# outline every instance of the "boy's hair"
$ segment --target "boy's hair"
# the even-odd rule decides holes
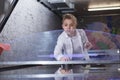
[[[77,25],[77,20],[75,16],[71,14],[64,14],[63,17],[62,22],[66,19],[71,19],[75,25],[76,27]]]

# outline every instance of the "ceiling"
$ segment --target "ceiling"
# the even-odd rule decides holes
[[[55,13],[59,15],[61,15],[65,13],[70,13],[80,16],[100,16],[115,15],[120,15],[120,0],[39,0],[42,4]],[[99,9],[94,11],[95,10],[92,9]],[[101,9],[102,7],[102,11]],[[111,9],[112,8],[114,9]],[[115,9],[116,8],[118,9]],[[112,10],[109,10],[110,9]]]

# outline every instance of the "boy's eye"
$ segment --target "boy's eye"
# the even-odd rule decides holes
[[[72,26],[73,26],[73,24],[69,25]]]
[[[64,26],[67,26],[67,24],[64,24]]]
[[[67,25],[68,24],[64,25],[67,26]]]

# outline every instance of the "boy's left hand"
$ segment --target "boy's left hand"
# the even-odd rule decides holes
[[[90,42],[86,42],[84,45],[84,48],[88,49],[88,50],[92,48],[92,44]]]

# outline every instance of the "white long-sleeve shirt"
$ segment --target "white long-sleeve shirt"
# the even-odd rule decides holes
[[[88,39],[83,29],[76,29],[76,36],[75,36],[72,38],[67,35],[65,31],[62,32],[58,38],[57,43],[54,50],[54,58],[55,56],[56,60],[60,60],[60,58],[66,55],[70,57],[71,60],[72,58],[72,54],[75,52],[83,53],[87,53],[86,49],[83,48],[85,47],[83,47],[86,42],[88,42]],[[86,54],[85,57],[86,59]]]

